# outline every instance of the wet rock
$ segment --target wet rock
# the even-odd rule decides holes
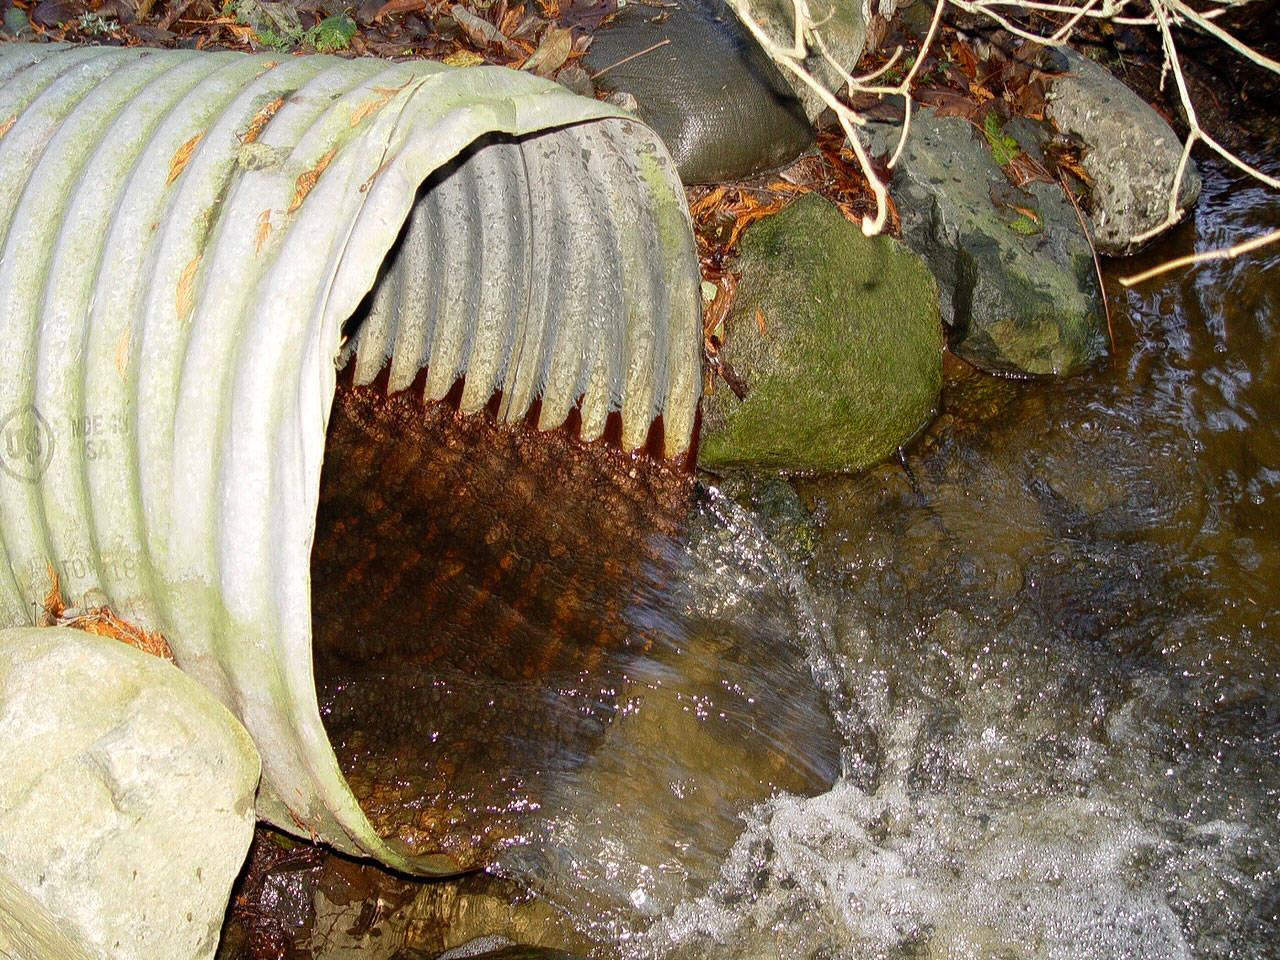
[[[938,281],[942,317],[949,328],[953,350],[987,372],[1016,375],[1068,375],[1082,370],[1103,353],[1105,327],[1091,252],[1073,209],[1057,185],[1036,181],[1021,189],[1013,187],[995,162],[989,145],[970,122],[925,108],[914,113],[908,143],[895,169],[892,186],[906,244],[925,258]],[[898,126],[886,123],[872,125],[869,149],[874,153],[890,153],[897,144]]]
[[[0,861],[13,882],[33,897],[68,935],[84,940],[94,955],[147,960],[212,957],[230,889],[252,834],[259,760],[246,731],[207,691],[170,664],[113,640],[63,628],[22,628],[0,632],[0,824]]]
[[[493,945],[489,942],[491,938],[484,938],[483,945],[470,944],[441,956],[441,960],[464,960],[464,958],[475,958],[475,960],[583,960],[578,955],[555,949],[510,943],[503,945]]]
[[[720,491],[750,512],[769,541],[784,551],[789,558],[798,563],[802,563],[811,557],[815,548],[816,521],[792,485],[783,478],[767,474],[744,473],[719,478]]]
[[[1141,244],[1137,238],[1157,227],[1166,217],[1170,192],[1183,148],[1176,134],[1156,111],[1106,69],[1071,49],[1045,49],[1044,70],[1062,73],[1048,82],[1046,114],[1062,132],[1077,135],[1088,147],[1081,164],[1092,181],[1089,198],[1095,245],[1101,253],[1120,255],[1131,253]],[[1177,208],[1184,212],[1198,197],[1202,184],[1194,163],[1189,162],[1178,192]]]
[[[890,237],[867,238],[832,205],[817,195],[808,195],[746,232],[737,266],[742,272],[736,307],[725,334],[722,355],[746,393],[741,400],[722,380],[704,398],[700,465],[709,469],[748,467],[798,472],[832,472],[859,469],[885,458],[920,429],[932,415],[940,389],[942,344],[935,285],[923,263]]]
[[[591,942],[577,934],[565,916],[512,882],[482,872],[438,880],[415,880],[391,873],[373,863],[354,860],[259,827],[247,863],[238,883],[218,954],[220,960],[237,960],[246,956],[324,957],[328,960],[435,960],[442,957],[466,957],[509,947],[518,942],[555,956],[558,949],[589,950]]]

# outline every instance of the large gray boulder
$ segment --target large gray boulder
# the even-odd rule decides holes
[[[259,762],[252,740],[234,717],[202,687],[169,663],[113,640],[66,628],[17,628],[0,633],[0,871],[42,907],[67,936],[86,945],[94,956],[143,960],[189,960],[213,956],[230,889],[251,840]],[[24,915],[21,899],[0,903],[10,914],[9,926],[39,929],[39,917]]]
[[[888,236],[868,238],[824,198],[810,193],[746,231],[736,266],[742,273],[735,309],[728,323],[721,356],[747,390],[740,400],[724,381],[703,397],[703,423],[698,465],[711,470],[738,467],[809,473],[856,470],[883,460],[932,418],[940,389],[942,338],[935,283],[921,260]]]
[[[910,136],[893,174],[891,192],[898,208],[904,243],[924,257],[938,282],[941,312],[955,352],[987,372],[1011,375],[1066,375],[1081,371],[1105,350],[1105,322],[1090,248],[1077,216],[1058,185],[1039,181],[1015,189],[1001,170],[985,137],[969,121],[924,108],[913,113]],[[870,151],[889,154],[896,145],[900,126],[888,123],[868,125]]]
[[[1095,245],[1100,252],[1121,255],[1133,252],[1142,243],[1137,238],[1159,226],[1167,216],[1169,199],[1183,147],[1174,131],[1156,111],[1106,69],[1067,47],[1043,51],[1043,69],[1057,74],[1046,82],[1046,115],[1062,132],[1077,135],[1088,147],[1081,164],[1092,181],[1089,197]],[[1182,212],[1199,196],[1201,181],[1194,164],[1189,161],[1178,190],[1177,207]]]

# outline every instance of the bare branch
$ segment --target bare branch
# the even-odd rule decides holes
[[[1120,278],[1119,282],[1127,288],[1153,277],[1182,267],[1189,266],[1213,260],[1232,259],[1280,240],[1280,228],[1240,243],[1228,248],[1205,251],[1172,259],[1140,273]]]
[[[891,169],[898,163],[909,135],[914,104],[911,89],[921,67],[937,39],[943,13],[950,8],[986,18],[1016,36],[1043,46],[1063,46],[1086,18],[1156,28],[1164,55],[1161,83],[1170,75],[1176,83],[1179,103],[1189,130],[1170,186],[1166,219],[1134,241],[1141,242],[1177,223],[1183,215],[1177,202],[1195,144],[1201,142],[1244,172],[1272,189],[1280,189],[1280,178],[1265,173],[1222,145],[1203,129],[1186,81],[1174,31],[1186,28],[1202,30],[1257,66],[1280,73],[1280,63],[1255,51],[1213,21],[1238,3],[1233,0],[1209,0],[1210,9],[1195,11],[1183,0],[936,0],[929,30],[909,70],[897,85],[873,83],[899,62],[902,51],[899,47],[884,66],[858,77],[831,54],[821,32],[825,21],[814,21],[807,0],[790,0],[794,18],[788,47],[772,38],[750,12],[750,0],[729,0],[748,30],[772,60],[814,93],[834,112],[876,200],[876,215],[863,218],[862,229],[869,235],[879,232],[887,220],[888,200],[886,185],[873,168],[856,131],[867,120],[840,97],[837,90],[815,78],[804,62],[815,50],[840,80],[838,88],[857,93],[903,98],[903,118],[897,144],[888,162]],[[1171,262],[1174,267],[1218,256],[1238,256],[1263,244],[1259,241],[1250,241],[1224,251],[1212,251]],[[1027,14],[1066,18],[1052,28],[1036,29]],[[1128,280],[1135,282],[1164,269],[1159,268]]]

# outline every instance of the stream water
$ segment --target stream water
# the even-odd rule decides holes
[[[1113,297],[1115,355],[1086,376],[1060,383],[1013,383],[950,368],[942,415],[906,460],[850,478],[797,485],[818,523],[819,543],[805,570],[827,618],[840,675],[881,749],[827,793],[811,799],[780,797],[751,814],[714,890],[674,906],[649,942],[684,957],[1266,958],[1280,956],[1280,426],[1280,251],[1213,265]],[[1225,243],[1280,224],[1280,202],[1240,178],[1211,167],[1195,218],[1146,260]]]
[[[323,711],[345,770],[375,820],[406,843],[451,831],[456,856],[490,864],[492,873],[423,886],[316,853],[258,854],[238,901],[249,906],[228,956],[421,958],[489,933],[611,958],[1068,959],[1280,958],[1280,477],[1280,250],[1210,265],[1127,292],[1111,283],[1115,352],[1085,375],[1062,383],[994,380],[949,360],[941,415],[904,458],[854,477],[740,482],[698,494],[608,466],[576,488],[544,453],[457,434],[426,489],[416,464],[357,452],[345,461],[401,485],[385,496],[358,475],[325,487],[360,501],[322,509],[315,569],[345,570],[354,596],[376,595],[368,617],[335,593],[317,600],[317,665]],[[1280,225],[1280,200],[1217,166],[1205,166],[1205,191],[1192,220],[1145,257],[1148,262]],[[404,502],[443,503],[476,488],[494,496],[415,520]],[[582,515],[590,529],[566,551],[555,546]],[[600,625],[575,648],[573,620]],[[597,612],[566,613],[565,590]],[[444,558],[425,574],[403,557]],[[554,502],[570,488],[597,506]],[[387,610],[401,640],[386,642]]]

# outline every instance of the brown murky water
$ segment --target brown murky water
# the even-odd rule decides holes
[[[948,366],[943,414],[907,459],[854,477],[797,484],[818,528],[819,546],[807,569],[816,591],[832,603],[833,647],[849,697],[862,706],[882,756],[814,800],[780,799],[760,810],[726,861],[721,881],[709,894],[675,906],[649,933],[655,952],[700,957],[1071,958],[1259,958],[1280,956],[1280,354],[1280,250],[1244,261],[1211,265],[1131,291],[1112,290],[1116,346],[1113,356],[1080,378],[1061,383],[1022,383],[986,378],[954,363]],[[1212,164],[1195,218],[1138,264],[1247,237],[1280,224],[1280,198]]]

